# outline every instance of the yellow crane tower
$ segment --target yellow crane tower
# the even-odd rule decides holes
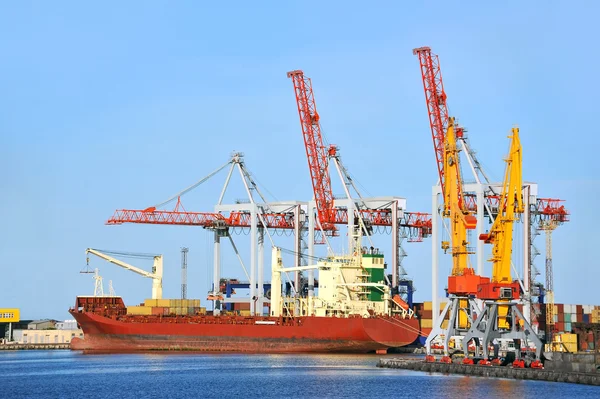
[[[536,347],[536,360],[540,359],[542,347],[542,343],[517,307],[517,301],[520,297],[520,285],[518,281],[513,281],[511,271],[512,263],[513,225],[518,219],[518,215],[524,212],[522,190],[523,186],[522,173],[522,149],[519,136],[519,129],[515,127],[512,130],[509,154],[505,159],[506,165],[502,191],[497,216],[489,232],[480,236],[482,240],[493,245],[491,261],[493,265],[491,282],[480,284],[477,290],[477,298],[484,300],[484,308],[481,314],[472,325],[464,339],[463,345],[467,345],[474,338],[477,348],[480,341],[483,348],[484,361],[488,361],[488,345],[495,339],[512,339],[521,342],[533,341]],[[516,357],[520,360],[520,350],[516,350]]]
[[[463,184],[460,173],[459,160],[459,152],[457,144],[454,118],[449,118],[447,131],[444,137],[443,148],[443,174],[444,178],[443,191],[444,201],[443,205],[442,216],[449,219],[450,241],[442,241],[442,249],[446,251],[451,250],[453,266],[451,274],[448,278],[448,303],[436,321],[426,341],[426,347],[428,358],[431,354],[431,343],[438,336],[442,337],[444,345],[444,355],[440,362],[450,362],[449,353],[449,343],[453,338],[455,342],[455,348],[460,349],[460,341],[455,337],[464,336],[467,332],[473,320],[480,310],[474,298],[480,285],[489,283],[489,279],[476,275],[473,269],[469,264],[469,254],[474,253],[469,248],[467,231],[476,227],[477,219],[466,207],[462,198]],[[447,315],[449,319],[447,327],[442,326]]]

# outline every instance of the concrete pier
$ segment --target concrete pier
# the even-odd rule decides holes
[[[70,349],[70,343],[42,343],[38,344],[4,344],[0,345],[0,350],[42,350],[65,349]]]
[[[542,369],[536,369],[526,368],[522,369],[505,366],[489,366],[454,364],[449,364],[437,362],[433,363],[425,362],[423,359],[397,358],[391,359],[380,359],[376,367],[404,369],[419,371],[487,377],[505,378],[535,380],[554,382],[566,382],[600,386],[600,373],[589,373],[571,372]]]

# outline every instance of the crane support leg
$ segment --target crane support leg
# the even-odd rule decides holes
[[[474,298],[466,297],[451,296],[442,313],[437,317],[433,328],[426,341],[426,351],[429,356],[431,353],[431,343],[439,336],[443,336],[444,350],[444,355],[449,357],[449,344],[452,338],[455,342],[455,350],[461,350],[461,343],[456,337],[464,336],[468,330],[468,326],[473,323],[475,316],[481,313],[477,303]],[[443,326],[447,315],[449,318],[447,327]],[[437,314],[436,309],[431,310]]]
[[[517,302],[495,301],[485,301],[482,313],[475,321],[464,338],[463,343],[466,347],[471,340],[475,340],[476,345],[475,356],[483,354],[484,359],[489,359],[489,352],[488,348],[491,342],[495,339],[507,339],[520,340],[521,345],[515,345],[516,351],[515,357],[520,360],[521,354],[520,347],[528,348],[528,341],[533,342],[536,348],[535,354],[536,360],[540,360],[543,346],[541,341],[529,323],[517,307]],[[508,307],[506,319],[508,321],[508,328],[498,328],[499,322],[505,322],[499,319],[499,307]],[[519,324],[518,320],[523,320],[523,327]]]

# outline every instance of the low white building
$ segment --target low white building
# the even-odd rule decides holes
[[[27,330],[13,330],[13,341],[22,344],[51,344],[70,343],[73,337],[83,338],[83,331],[80,329],[68,329],[36,330],[29,329]]]
[[[78,326],[76,320],[64,320],[64,321],[56,323],[55,328],[59,330],[77,330]]]

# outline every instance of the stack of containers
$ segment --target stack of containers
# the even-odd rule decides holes
[[[165,316],[170,315],[190,315],[205,314],[206,312],[205,308],[200,308],[200,299],[145,299],[143,306],[133,308],[141,308],[143,307],[148,308],[150,313],[142,313],[144,314],[161,315]],[[128,313],[135,314],[130,312],[128,307]],[[144,312],[148,312],[148,310],[144,310]],[[138,309],[133,310],[138,312]]]
[[[564,325],[563,330],[558,331],[571,332],[571,325],[573,316],[575,313],[575,305],[573,305],[565,304],[563,308],[564,314]]]
[[[574,323],[600,323],[600,306],[588,305],[560,304],[555,304],[555,313],[553,316],[555,330],[559,332],[570,332],[574,330]]]
[[[594,306],[594,309],[592,310],[591,321],[593,323],[600,323],[600,306]]]
[[[433,318],[432,301],[429,301],[421,303],[414,303],[413,310],[420,321],[421,333],[428,335],[431,331],[433,327]],[[446,307],[447,302],[440,301],[438,315]],[[447,328],[449,316],[447,315],[442,325],[443,328]]]

